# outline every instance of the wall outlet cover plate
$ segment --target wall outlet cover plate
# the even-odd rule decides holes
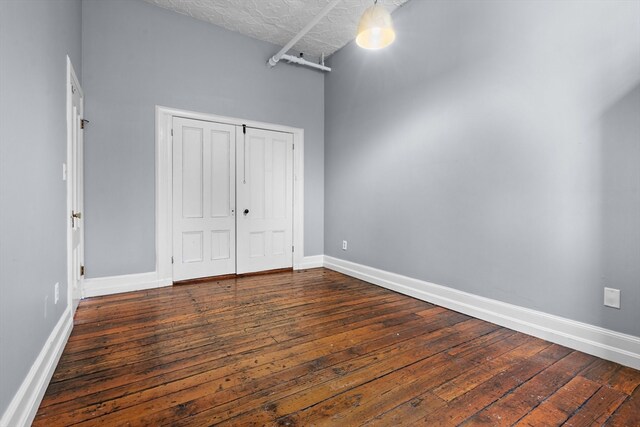
[[[620,309],[620,290],[611,288],[604,287],[604,305],[610,307],[616,308]]]

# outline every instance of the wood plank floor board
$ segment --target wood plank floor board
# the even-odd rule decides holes
[[[477,413],[464,423],[469,426],[505,424],[512,425],[535,409],[540,403],[556,392],[577,374],[594,361],[594,358],[583,353],[573,352],[552,365],[512,391],[509,395],[502,398]]]
[[[232,343],[230,352],[229,346],[211,346],[203,347],[199,346],[178,354],[162,355],[150,360],[136,361],[136,366],[126,366],[112,369],[107,372],[100,371],[84,376],[77,380],[72,379],[52,383],[51,387],[57,392],[67,389],[71,390],[74,385],[83,384],[88,380],[99,380],[106,389],[110,380],[121,381],[126,376],[126,383],[132,383],[132,377],[139,372],[142,378],[148,378],[157,367],[161,374],[177,369],[183,370],[189,366],[200,365],[206,362],[210,363],[216,360],[225,365],[232,365],[236,359],[245,359],[248,353],[243,353],[244,350],[258,353],[258,357],[263,359],[272,355],[260,349],[260,345],[264,343],[273,351],[277,349],[282,357],[298,353],[317,346],[325,342],[321,339],[326,336],[333,336],[333,339],[344,337],[349,337],[353,338],[381,327],[376,325],[379,319],[354,319],[354,323],[345,323],[338,326],[332,325],[312,335],[304,335],[295,339],[285,340],[281,336],[279,341],[266,338],[256,342],[253,335],[245,335],[246,346],[242,346],[237,342]],[[405,328],[412,327],[411,322],[400,326]],[[273,346],[273,341],[277,342],[279,346]],[[206,369],[211,367],[207,365],[202,366]],[[336,335],[339,331],[343,335]],[[403,313],[399,311],[397,315]],[[170,363],[165,363],[168,359]]]
[[[606,423],[607,426],[617,427],[628,426],[640,426],[640,387],[637,387],[630,396],[626,398],[625,402],[617,408],[615,412]]]
[[[176,339],[183,339],[185,333],[189,333],[190,337],[195,338],[201,335],[210,336],[213,332],[218,336],[231,336],[243,333],[259,333],[265,331],[270,331],[274,328],[280,328],[291,330],[290,326],[303,321],[306,333],[311,327],[321,327],[335,321],[347,322],[350,317],[359,316],[363,318],[367,316],[373,317],[396,311],[407,305],[406,301],[385,299],[377,300],[373,298],[370,305],[366,303],[342,305],[336,303],[334,311],[324,308],[320,311],[313,308],[308,309],[308,315],[301,317],[290,314],[278,319],[270,318],[254,318],[249,322],[242,325],[236,322],[237,329],[220,330],[219,326],[212,326],[210,322],[191,326],[183,325],[179,328],[162,330],[164,341],[159,341],[156,335],[151,332],[143,335],[131,334],[131,340],[121,334],[105,343],[112,354],[132,349],[155,345],[162,346],[170,345],[169,341]],[[89,347],[89,341],[84,350],[71,352],[65,355],[65,362],[89,359],[104,352],[105,347]]]
[[[310,291],[304,293],[305,298],[291,298],[292,294],[274,294],[267,299],[266,295],[262,300],[257,300],[254,295],[250,301],[240,301],[236,298],[216,298],[215,303],[207,303],[197,301],[202,296],[192,296],[184,305],[177,302],[167,302],[165,306],[152,302],[150,308],[144,311],[144,306],[149,303],[140,303],[143,307],[137,307],[138,311],[130,315],[119,307],[117,311],[103,310],[99,312],[101,321],[78,325],[78,331],[70,341],[92,338],[107,334],[116,334],[124,330],[143,329],[147,327],[155,327],[160,324],[173,322],[177,320],[185,319],[184,314],[176,309],[184,307],[194,307],[193,313],[186,317],[186,321],[195,317],[205,320],[208,318],[202,316],[204,311],[216,311],[208,314],[225,314],[237,317],[249,315],[255,316],[257,310],[249,310],[257,306],[268,304],[282,310],[299,306],[309,306],[317,302],[318,297],[322,297],[322,301],[332,297],[342,299],[334,292],[327,297],[327,293],[333,290]],[[364,291],[358,294],[361,299],[376,293]],[[108,321],[110,326],[107,330],[102,325]],[[237,306],[241,306],[246,309],[238,313]],[[351,290],[342,287],[338,290]],[[230,302],[230,304],[220,304],[224,302]],[[121,325],[121,329],[116,328]]]
[[[255,304],[260,303],[260,296],[266,293],[269,297],[269,301],[276,301],[278,297],[287,299],[296,304],[308,304],[314,292],[326,293],[338,290],[348,290],[353,287],[329,283],[327,287],[315,288],[315,282],[322,283],[322,278],[311,280],[307,283],[295,286],[291,285],[290,280],[284,295],[277,293],[282,291],[282,285],[288,282],[282,278],[279,282],[269,283],[265,278],[265,283],[261,283],[262,287],[248,293],[251,283],[243,283],[243,293],[230,293],[226,286],[222,289],[203,284],[204,290],[188,289],[180,296],[160,295],[132,300],[127,303],[118,302],[118,311],[113,311],[113,305],[105,301],[77,315],[76,320],[80,329],[98,324],[95,320],[96,313],[101,313],[101,319],[110,320],[119,320],[131,316],[142,316],[149,313],[156,315],[163,313],[162,308],[169,307],[176,307],[195,304],[203,305],[210,301],[214,303],[216,309],[222,311],[229,310],[230,306],[218,304],[223,300],[234,300],[234,304],[241,305]],[[301,299],[290,299],[291,296],[301,292],[310,297],[305,300]],[[90,303],[93,300],[112,297],[108,296],[86,300]],[[363,295],[374,291],[360,289]],[[167,314],[174,314],[172,310]],[[215,289],[221,291],[214,293]]]
[[[575,427],[584,426],[603,425],[606,421],[628,397],[616,390],[607,386],[601,386],[596,393],[595,393],[562,425]]]
[[[253,318],[239,317],[225,317],[207,313],[216,322],[204,322],[192,325],[190,329],[201,327],[206,327],[227,333],[240,333],[248,327],[260,326],[262,324],[272,328],[278,328],[280,320],[283,324],[297,322],[302,320],[307,321],[315,316],[325,316],[322,321],[328,321],[326,308],[321,308],[325,312],[316,313],[320,307],[308,307],[291,312],[284,318],[278,319],[277,316],[280,310],[274,310],[275,314],[271,315],[265,310],[260,313],[256,313]],[[180,332],[185,328],[189,328],[190,323],[187,321],[180,324],[180,329],[175,329],[175,325],[171,325],[169,328],[165,329],[163,324],[157,324],[157,329],[154,335],[152,327],[142,335],[138,334],[138,331],[130,330],[125,334],[119,333],[109,337],[108,341],[102,340],[95,341],[101,344],[112,344],[127,343],[127,337],[131,337],[132,339],[153,338],[157,339],[157,335],[173,332]],[[371,302],[371,308],[374,309],[378,305],[382,303],[391,303],[407,304],[411,302],[396,299],[393,303],[390,299],[377,300],[374,298]],[[91,340],[87,340],[83,343],[74,343],[73,350],[70,347],[70,354],[78,352],[77,347],[81,347],[83,352],[91,348]],[[336,304],[336,311],[331,314],[335,316],[343,312],[348,312],[354,307],[353,304],[344,305],[340,304]],[[228,329],[228,321],[233,321],[234,328]],[[305,316],[298,315],[299,311],[304,311]],[[363,308],[362,303],[354,308]],[[333,304],[329,299],[326,304]]]
[[[522,426],[535,427],[546,424],[549,425],[560,425],[566,421],[572,414],[594,395],[596,391],[600,388],[599,384],[581,376],[576,376],[566,384],[557,392],[543,402],[524,417],[518,421],[517,426]]]
[[[364,355],[359,355],[366,349],[362,346],[347,348],[341,353],[336,365],[335,353],[329,354],[321,359],[320,370],[313,366],[313,370],[299,371],[295,368],[285,373],[296,373],[285,383],[279,383],[270,388],[268,394],[263,392],[263,380],[252,381],[247,385],[253,394],[248,394],[243,390],[229,390],[234,394],[233,398],[242,397],[217,408],[208,408],[212,404],[205,399],[195,403],[194,412],[195,416],[189,420],[185,420],[186,426],[192,421],[202,424],[218,423],[227,418],[240,416],[247,412],[259,407],[272,407],[275,399],[294,399],[296,405],[307,396],[307,389],[314,386],[349,375],[358,378],[354,373],[363,368],[370,367],[378,369],[385,360],[393,358],[406,351],[416,348],[416,339],[403,339],[415,333],[418,337],[426,339],[422,333],[419,327],[405,333],[405,337],[401,337],[396,333],[392,333],[375,343],[377,347],[381,342],[386,346],[378,352],[364,351]],[[231,424],[239,424],[238,420],[233,420]],[[389,346],[394,340],[397,344]],[[267,381],[273,381],[278,379],[267,379]],[[202,411],[203,406],[208,409]],[[221,416],[224,411],[224,417]]]
[[[157,385],[161,385],[163,388],[162,394],[167,394],[171,381],[176,381],[183,378],[188,377],[190,382],[201,383],[206,382],[204,378],[222,378],[229,373],[217,373],[218,377],[214,376],[216,366],[209,364],[195,365],[194,369],[180,369],[166,375],[160,377],[152,377],[142,382],[132,383],[126,384],[119,392],[129,391],[129,393]],[[235,363],[232,363],[228,360],[223,361],[220,368],[224,368],[232,373],[240,371],[246,373],[248,368],[259,367],[263,366],[262,361],[259,365],[255,363],[256,359],[250,361],[246,358]],[[310,360],[317,357],[317,351],[312,349],[306,353],[302,352],[296,353],[294,357],[289,356],[290,351],[282,352],[282,350],[279,355],[271,351],[260,356],[275,359],[287,357],[288,364],[293,360],[299,360],[305,357]],[[64,398],[73,398],[76,404],[78,399],[97,399],[96,402],[102,402],[108,397],[108,391],[104,391],[99,392],[99,396],[87,395],[76,395],[68,392]],[[268,367],[272,372],[280,367]],[[381,316],[378,320],[384,321],[385,316]],[[158,379],[154,385],[153,378]],[[184,385],[177,388],[180,389],[184,388]],[[271,350],[277,350],[276,346]],[[232,385],[227,383],[227,386]]]
[[[228,315],[221,313],[205,312],[201,311],[184,319],[180,319],[178,325],[183,326],[187,326],[191,323],[190,319],[194,317],[205,317],[217,320],[214,322],[204,322],[212,327],[219,325],[222,327],[226,326],[225,322],[230,319],[236,324],[241,321],[260,324],[268,315],[269,325],[277,326],[277,321],[283,319],[287,322],[291,322],[299,318],[307,319],[314,315],[319,316],[326,315],[328,310],[327,305],[332,308],[335,303],[335,311],[329,311],[330,313],[335,314],[356,308],[360,308],[369,306],[373,307],[382,303],[406,302],[396,298],[393,299],[388,296],[377,296],[369,299],[365,299],[361,298],[350,301],[335,302],[328,299],[316,304],[303,307],[298,306],[278,307],[270,312],[253,310],[254,315],[248,315],[251,311],[245,311]],[[128,330],[130,336],[143,337],[157,335],[158,332],[163,332],[165,327],[164,322],[159,322],[155,324],[151,323],[147,327]],[[171,330],[175,328],[176,322],[168,322],[167,330]],[[117,338],[120,334],[114,334],[109,338]],[[87,340],[89,345],[92,340]],[[366,303],[370,301],[370,305]]]
[[[351,397],[358,400],[362,397],[361,388],[374,381],[381,392],[384,383],[406,377],[426,366],[436,365],[442,368],[450,367],[450,358],[444,350],[455,344],[465,342],[472,336],[482,336],[494,330],[474,320],[470,320],[442,330],[447,335],[431,341],[427,344],[389,355],[382,355],[370,364],[351,370],[343,369],[341,373],[328,381],[321,383],[315,382],[313,386],[276,400],[273,394],[267,406],[273,408],[266,412],[259,408],[241,415],[240,417],[230,420],[229,424],[243,425],[250,422],[271,423],[288,414],[294,414],[287,417],[288,421],[297,420],[294,424],[307,425],[310,419],[318,422],[323,417],[315,415],[323,412],[326,407],[340,408],[345,406],[345,400],[351,402]],[[353,403],[347,403],[348,407]]]
[[[296,425],[523,425],[592,425],[639,426],[640,372],[377,287],[323,268],[227,279],[93,298],[82,301],[76,315],[75,326],[33,423],[37,426],[106,426]]]
[[[185,349],[208,345],[222,341],[229,345],[231,339],[241,339],[249,336],[253,339],[263,336],[268,336],[279,341],[311,334],[317,328],[343,326],[355,320],[362,321],[372,318],[380,319],[401,313],[412,314],[415,310],[415,303],[407,301],[399,301],[378,306],[364,307],[344,312],[339,312],[331,315],[325,314],[318,317],[312,317],[300,319],[293,317],[288,320],[276,318],[273,322],[277,332],[280,327],[281,333],[274,333],[270,319],[265,319],[261,322],[256,323],[239,321],[235,322],[236,329],[222,328],[208,324],[197,326],[188,330],[182,329],[178,331],[164,332],[162,341],[158,341],[156,336],[141,338],[135,338],[130,341],[117,343],[109,343],[94,351],[85,351],[80,354],[71,354],[63,361],[71,366],[77,366],[79,362],[84,366],[92,366],[91,370],[96,370],[102,367],[109,368],[108,364],[115,365],[120,365],[128,360],[140,361],[166,354],[178,352]],[[297,323],[303,323],[305,327],[304,333],[291,334],[292,326]],[[190,340],[186,344],[184,340],[185,332],[189,334]],[[68,378],[68,372],[60,371],[58,374]]]
[[[247,386],[244,381],[234,389],[222,393],[228,385],[220,381],[217,387],[212,387],[212,383],[198,383],[192,387],[173,389],[173,393],[164,392],[154,400],[110,416],[111,422],[119,422],[120,418],[130,420],[130,414],[146,413],[144,422],[159,422],[169,416],[164,412],[149,414],[149,408],[161,406],[163,401],[168,400],[179,403],[181,411],[194,414],[215,404],[220,404],[227,401],[225,396],[230,395],[234,398],[246,394]],[[275,365],[271,368],[277,372],[282,365],[283,370],[296,361],[295,354],[287,350],[276,355],[258,356],[241,360],[238,364],[225,366],[221,369],[228,371],[218,375],[221,380],[225,376],[231,376],[241,371],[243,380],[254,381],[258,378],[251,376],[252,370],[248,371],[248,367],[261,365],[273,361],[279,362],[279,365]],[[350,334],[351,339],[343,339],[333,336],[325,342],[329,345],[323,345],[318,348],[309,348],[308,357],[316,359],[350,347],[354,337],[356,342],[364,342],[357,338],[359,334],[363,336],[363,330],[355,334]],[[268,378],[271,396],[275,391],[275,386],[283,385],[286,392],[291,393],[290,383],[282,383],[282,374]],[[386,334],[398,336],[397,330],[401,330],[397,326],[390,329]],[[256,399],[250,398],[250,403],[255,404]],[[315,369],[317,361],[310,368]],[[233,405],[237,409],[237,402]],[[307,373],[309,369],[302,372]],[[166,411],[171,412],[172,408]]]
[[[465,348],[464,356],[452,360],[448,350],[413,363],[418,357],[411,358],[412,363],[339,394],[330,394],[327,399],[306,409],[300,413],[287,417],[289,422],[295,419],[300,419],[297,424],[305,425],[311,423],[341,423],[345,425],[353,425],[396,407],[398,401],[408,396],[417,395],[421,390],[430,389],[467,370],[476,368],[478,363],[485,355],[500,351],[505,351],[521,343],[516,340],[508,340],[515,333],[504,329],[499,329],[471,340],[460,346]],[[291,412],[289,407],[284,412]]]
[[[284,319],[280,319],[280,324],[285,324],[303,320],[307,321],[315,317],[319,317],[324,321],[329,321],[326,317],[329,314],[333,316],[356,309],[367,308],[375,309],[378,305],[383,304],[389,306],[393,304],[406,303],[406,301],[388,296],[378,296],[367,299],[357,299],[334,303],[329,301],[313,306],[307,306],[304,310],[287,308],[275,310],[274,315],[269,315],[265,320],[265,314],[256,313],[249,320],[249,327],[252,323],[259,326],[263,325],[272,329],[277,327],[279,323],[275,316],[281,312],[285,313]],[[141,339],[148,338],[157,340],[157,334],[180,333],[186,329],[191,329],[199,327],[226,327],[225,321],[230,319],[214,313],[206,313],[206,315],[217,321],[194,322],[190,319],[199,320],[203,315],[189,315],[177,322],[172,322],[166,326],[161,322],[146,328],[127,331],[127,335],[119,333],[107,335],[83,340],[87,342],[74,342],[72,354],[77,353],[86,353],[86,350],[96,350],[96,342],[109,344],[113,345],[127,343],[134,339]],[[239,321],[245,318],[241,316],[232,319],[237,327]],[[244,329],[235,328],[230,332],[238,332]],[[335,306],[335,310],[330,309]]]
[[[529,358],[543,350],[552,344],[541,340],[535,340],[525,335],[525,342],[514,349],[498,355],[494,357],[488,356],[485,360],[479,367],[481,369],[470,370],[455,378],[446,382],[432,391],[436,395],[445,401],[449,402],[481,384],[493,377],[497,374],[506,370],[520,362]]]
[[[288,346],[291,342],[283,342],[277,347],[272,347],[269,352],[260,352],[259,357],[264,358],[270,356],[272,351],[276,351],[280,352],[281,357],[285,357],[291,353],[295,354],[302,353],[305,348],[313,350],[313,345],[307,342],[311,339],[307,336],[306,343],[300,340],[296,340],[299,345],[292,347]],[[216,366],[211,364],[215,359],[207,359],[202,363],[191,363],[188,365],[179,359],[176,363],[180,369],[167,369],[168,365],[162,365],[158,367],[162,369],[157,373],[165,375],[173,371],[180,373],[189,371],[189,366],[203,370],[213,369]],[[227,356],[224,360],[217,358],[220,365],[225,366],[238,367],[234,365],[235,361],[245,359],[246,354],[237,356]],[[316,338],[326,335],[330,335],[335,330],[328,328],[324,331],[318,332]],[[199,358],[186,359],[189,362],[203,362],[203,358],[208,355],[199,354]],[[146,379],[154,372],[146,370],[141,378]],[[369,321],[362,321],[357,324],[364,327],[366,324],[374,322],[374,319]],[[66,398],[78,396],[68,396],[70,393],[55,393],[59,395],[64,395]],[[129,377],[129,381],[125,384],[129,386],[135,384]],[[60,386],[60,383],[53,383],[50,387],[56,388]],[[454,313],[454,317],[460,317],[462,316]],[[70,383],[78,383],[78,381],[73,381]],[[445,317],[450,317],[448,312]],[[104,388],[106,387],[105,381],[103,384]],[[411,327],[409,323],[406,327]],[[117,376],[116,379],[121,379]]]

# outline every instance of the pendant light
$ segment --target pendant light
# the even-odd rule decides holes
[[[359,22],[356,40],[357,45],[363,48],[372,50],[381,49],[390,45],[394,41],[396,36],[393,27],[390,13],[381,5],[375,0],[374,4],[365,10]]]

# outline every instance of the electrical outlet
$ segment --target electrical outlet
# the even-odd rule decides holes
[[[47,316],[48,300],[48,294],[44,299],[44,317],[46,320]]]
[[[59,284],[57,281],[54,286],[54,304],[57,304],[59,300]]]
[[[604,305],[610,307],[620,309],[621,294],[620,290],[606,287],[604,289]]]
[[[342,245],[342,250],[345,250],[346,252],[347,248],[348,245],[346,240],[343,240]]]

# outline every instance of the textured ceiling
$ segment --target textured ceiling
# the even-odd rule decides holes
[[[199,19],[254,38],[283,46],[291,39],[327,5],[330,0],[144,0],[158,6]],[[355,33],[359,18],[364,10],[373,3],[373,0],[343,0],[294,46],[293,50],[304,53],[309,59],[317,59],[323,52],[327,57],[355,38]],[[379,0],[378,3],[382,4],[391,12],[408,0]]]

